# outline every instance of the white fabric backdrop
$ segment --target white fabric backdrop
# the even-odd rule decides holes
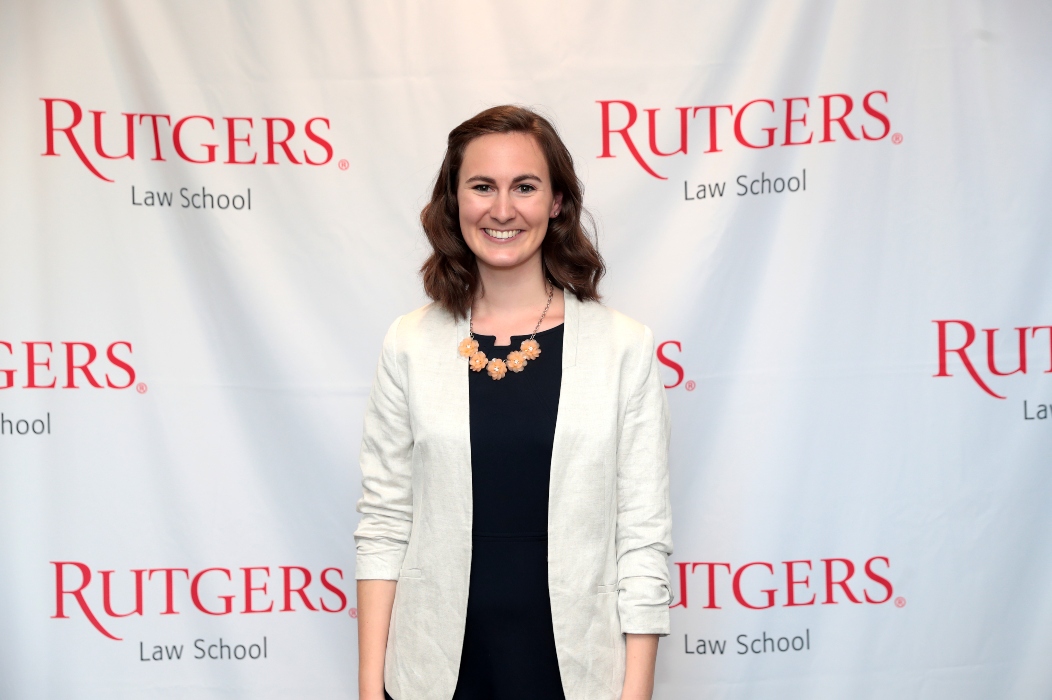
[[[674,424],[672,475],[675,521],[673,634],[661,644],[656,698],[1046,698],[1052,695],[1052,487],[1050,215],[1052,12],[1041,2],[370,3],[38,2],[0,2],[0,391],[0,696],[7,698],[354,698],[353,543],[360,422],[383,331],[395,316],[424,302],[416,271],[427,250],[417,222],[451,127],[486,106],[513,101],[551,114],[576,158],[610,272],[602,288],[608,304],[650,325],[663,345]],[[738,194],[771,186],[806,171],[806,190]],[[210,195],[242,196],[242,209],[196,208]],[[170,193],[170,206],[147,206],[149,192]]]

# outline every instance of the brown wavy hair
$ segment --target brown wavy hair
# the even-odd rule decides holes
[[[435,181],[431,198],[419,218],[433,251],[421,268],[424,290],[429,297],[457,317],[465,317],[481,286],[476,258],[464,240],[460,226],[457,190],[460,169],[466,147],[473,140],[483,135],[502,133],[522,133],[534,136],[547,161],[553,193],[562,193],[560,213],[550,220],[541,248],[544,274],[556,288],[569,290],[580,300],[599,300],[598,282],[605,273],[605,265],[585,225],[594,233],[594,222],[583,206],[583,187],[574,169],[572,157],[550,121],[531,110],[520,106],[502,105],[485,110],[459,125],[449,133],[446,153]]]

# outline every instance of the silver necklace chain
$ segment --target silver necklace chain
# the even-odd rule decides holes
[[[533,340],[538,332],[541,324],[546,316],[553,298],[554,290],[554,286],[546,280],[546,285],[548,288],[548,295],[546,305],[529,339],[529,340]],[[474,339],[473,332],[473,323],[472,314],[469,309],[469,337]]]

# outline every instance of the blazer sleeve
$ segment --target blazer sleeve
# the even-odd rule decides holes
[[[668,458],[671,421],[665,392],[659,373],[652,331],[644,326],[640,366],[633,376],[633,386],[627,406],[617,451],[617,506],[616,539],[619,613],[622,633],[653,634],[666,635],[670,633],[669,605],[671,597],[667,560],[672,551]]]
[[[408,404],[398,362],[397,346],[399,318],[392,324],[385,337],[375,379],[366,408],[359,461],[362,474],[362,496],[356,505],[361,518],[354,535],[356,543],[356,579],[376,579],[397,580],[408,545],[413,516],[412,475],[411,467],[413,440]]]

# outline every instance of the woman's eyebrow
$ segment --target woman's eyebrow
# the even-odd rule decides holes
[[[470,183],[477,182],[495,185],[496,181],[494,178],[483,175],[476,175],[467,179],[464,183]],[[541,183],[541,178],[531,173],[527,173],[516,176],[512,181],[512,184],[516,184],[528,180],[534,180]]]

